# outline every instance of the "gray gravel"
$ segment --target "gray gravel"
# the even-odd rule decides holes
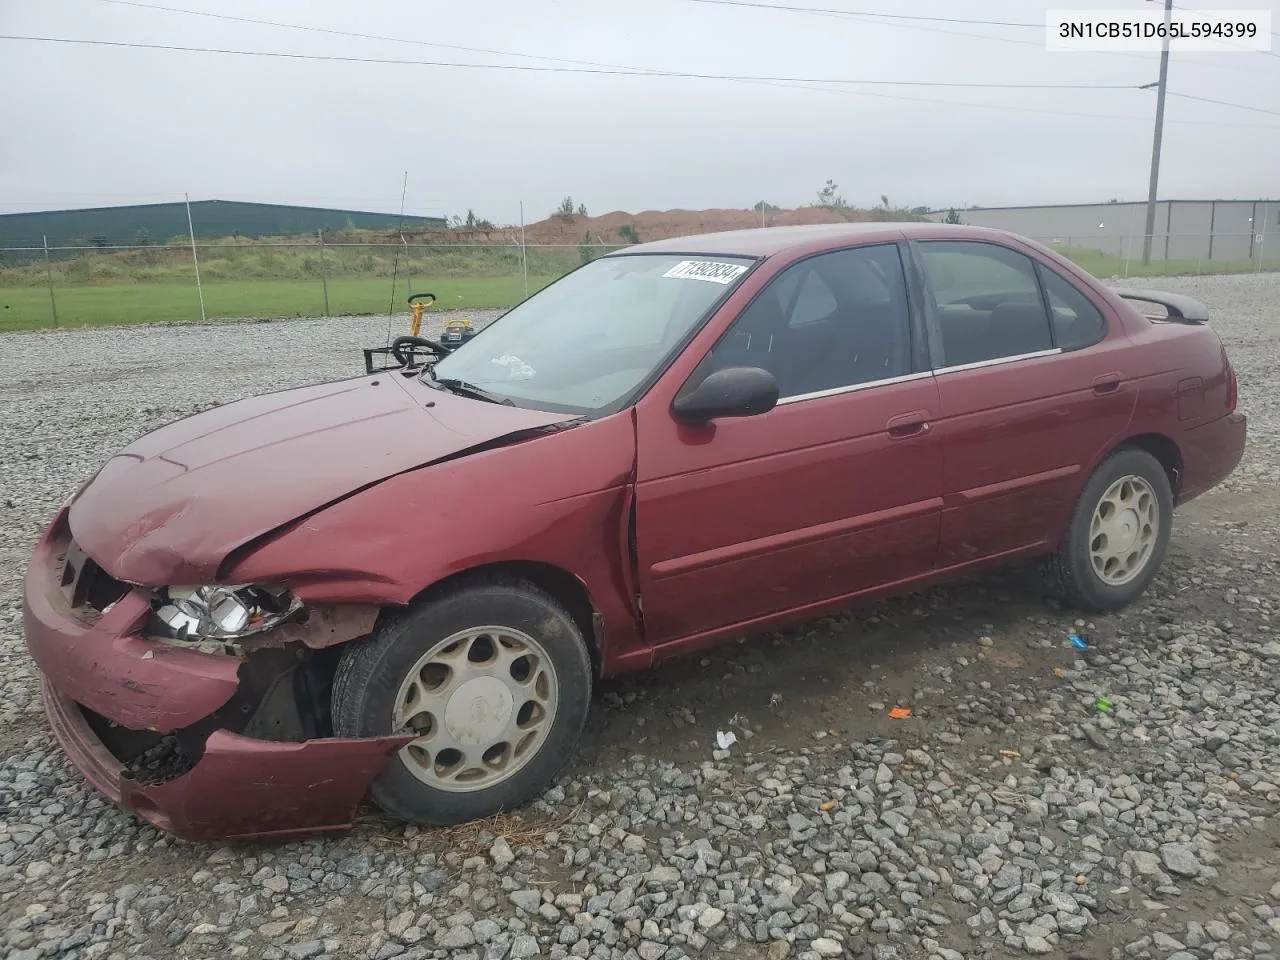
[[[1280,316],[1280,275],[1151,281],[1206,300],[1238,370],[1253,437],[1243,465],[1227,485],[1179,513],[1169,560],[1146,600],[1117,616],[1084,621],[1045,602],[1026,573],[1017,570],[809,624],[602,687],[580,758],[559,785],[518,814],[448,832],[405,828],[370,811],[349,836],[273,845],[196,846],[168,839],[88,791],[50,743],[20,635],[20,578],[32,540],[55,508],[102,459],[143,430],[244,394],[358,373],[360,347],[385,337],[385,318],[4,335],[0,452],[0,955],[17,960],[51,957],[458,958],[594,957],[603,960],[670,960],[679,956],[916,958],[1101,957],[1172,960],[1274,958],[1280,938],[1280,709],[1276,681],[1280,651],[1272,620],[1280,606]],[[738,743],[713,755],[716,730],[735,730]],[[1065,636],[1084,630],[1095,642],[1087,652],[1070,647]],[[888,720],[888,707],[911,705],[911,720]]]

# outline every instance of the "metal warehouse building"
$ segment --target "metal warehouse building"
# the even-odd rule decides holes
[[[1151,259],[1234,261],[1276,259],[1280,254],[1280,200],[1168,200],[1157,203]],[[1146,214],[1146,202],[1115,202],[1099,204],[976,208],[957,210],[962,223],[1006,229],[1055,247],[1097,250],[1125,258],[1141,258]],[[929,214],[930,219],[941,221],[949,214],[944,210]]]

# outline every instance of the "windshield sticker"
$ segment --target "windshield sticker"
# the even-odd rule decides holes
[[[677,278],[701,280],[722,284],[731,284],[748,269],[746,265],[705,261],[686,260],[677,264],[662,275],[666,278]]]

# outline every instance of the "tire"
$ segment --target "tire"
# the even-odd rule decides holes
[[[1172,526],[1173,502],[1169,479],[1161,463],[1141,449],[1124,447],[1112,454],[1093,473],[1081,494],[1059,547],[1045,562],[1046,580],[1051,591],[1067,604],[1090,612],[1105,613],[1120,609],[1141,595],[1158,571],[1166,552]],[[1109,525],[1101,513],[1104,497],[1112,504],[1112,516],[1120,518],[1119,526]],[[1096,539],[1110,530],[1117,533],[1113,541]],[[1130,530],[1138,530],[1132,545],[1127,538]],[[1143,536],[1153,517],[1156,529]],[[1125,554],[1113,564],[1108,555]]]
[[[374,800],[385,812],[409,822],[446,827],[518,807],[545,789],[572,756],[589,710],[593,674],[586,644],[574,619],[555,598],[531,584],[510,580],[479,580],[446,590],[380,625],[370,636],[346,648],[337,666],[330,705],[336,737],[384,736],[408,727],[425,735],[393,756],[370,790]]]

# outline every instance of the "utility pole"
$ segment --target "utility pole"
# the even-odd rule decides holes
[[[1149,264],[1155,223],[1158,180],[1163,131],[1170,43],[1168,32],[1173,4],[1173,0],[1165,0],[1165,19],[1166,33],[1163,39],[1157,88],[1157,100],[1145,228],[1143,250],[1143,265]],[[1146,85],[1143,89],[1149,89],[1151,85]]]

